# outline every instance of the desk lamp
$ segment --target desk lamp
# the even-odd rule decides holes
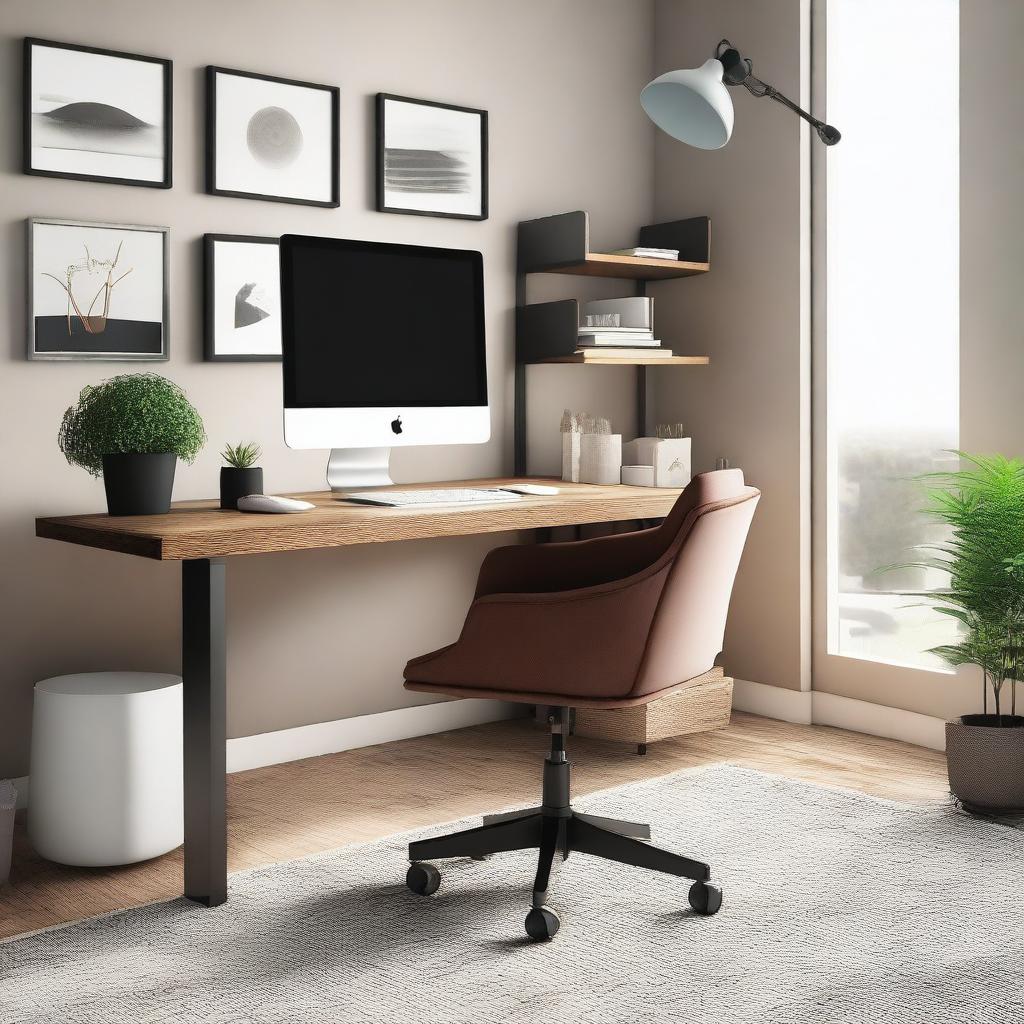
[[[753,75],[751,59],[742,56],[728,39],[722,39],[716,49],[716,55],[698,68],[671,71],[653,80],[642,90],[640,100],[645,112],[658,127],[674,138],[697,148],[711,150],[723,147],[730,140],[734,116],[733,105],[726,87],[744,86],[755,97],[768,97],[787,107],[812,125],[823,143],[828,146],[836,144],[842,137],[837,129],[816,119],[776,89]]]

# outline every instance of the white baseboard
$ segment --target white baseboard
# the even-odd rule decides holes
[[[877,736],[895,739],[941,751],[945,751],[945,719],[875,704],[851,698],[814,690],[812,708],[813,722]]]
[[[818,691],[799,691],[738,679],[734,683],[733,707],[738,710],[794,723],[826,725],[871,735],[895,739],[941,751],[945,749],[945,723],[943,719]]]
[[[519,717],[527,713],[529,706],[481,699],[465,699],[439,702],[227,740],[227,771],[231,773],[407,738],[433,734],[504,719]],[[11,779],[18,794],[17,808],[27,807],[29,778]]]
[[[812,701],[810,692],[794,690],[740,679],[734,679],[733,705],[735,709],[771,718],[801,724],[812,724]]]
[[[230,773],[407,738],[432,734],[524,715],[528,706],[480,699],[461,699],[423,705],[227,740],[227,769]]]

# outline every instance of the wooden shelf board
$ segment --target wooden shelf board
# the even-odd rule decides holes
[[[549,364],[562,363],[588,365],[651,366],[667,365],[672,366],[700,366],[709,365],[711,359],[706,356],[641,357],[592,357],[588,358],[579,354],[563,355],[528,361],[529,364]]]
[[[583,262],[538,268],[530,272],[549,273],[629,279],[651,280],[681,278],[706,273],[711,269],[708,262],[692,262],[627,256],[601,253],[587,253]]]

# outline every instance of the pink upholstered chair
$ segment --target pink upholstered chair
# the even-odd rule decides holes
[[[485,817],[482,827],[410,844],[407,885],[423,895],[437,890],[441,875],[426,859],[486,855],[517,849],[538,848],[539,860],[526,930],[534,940],[553,937],[559,918],[546,902],[555,854],[576,851],[693,879],[688,899],[696,912],[713,915],[721,905],[721,890],[711,884],[708,865],[648,845],[650,827],[578,813],[571,808],[564,734],[570,707],[624,707],[648,702],[684,687],[711,669],[721,649],[733,582],[760,492],[745,485],[740,469],[696,475],[662,524],[654,529],[578,542],[499,548],[489,553],[482,566],[475,595],[458,642],[409,662],[405,670],[406,688],[463,697],[483,697],[547,706],[552,748],[544,764],[542,805],[522,811]]]

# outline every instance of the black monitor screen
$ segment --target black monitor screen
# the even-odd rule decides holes
[[[304,236],[286,235],[281,238],[281,282],[284,403],[287,408],[487,406],[482,259],[480,252]]]

